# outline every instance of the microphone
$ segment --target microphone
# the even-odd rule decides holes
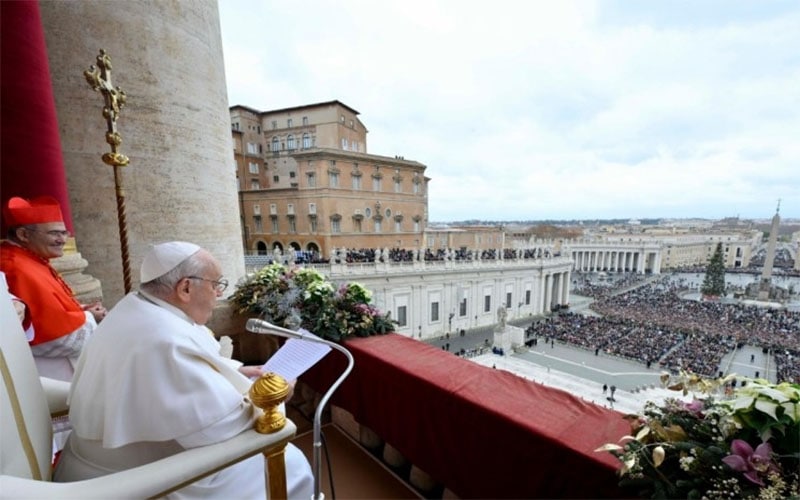
[[[321,343],[339,351],[348,359],[348,366],[323,396],[315,411],[313,423],[313,439],[312,468],[314,476],[314,495],[312,500],[324,500],[324,495],[320,489],[321,473],[321,422],[322,412],[328,401],[335,391],[353,369],[354,361],[351,353],[340,344],[300,332],[280,327],[261,319],[249,318],[246,324],[246,329],[251,332],[261,334],[270,334],[312,342]]]

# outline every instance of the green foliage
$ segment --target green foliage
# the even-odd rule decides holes
[[[696,391],[706,393],[705,397],[695,397],[691,403],[671,398],[659,406],[652,402],[647,403],[641,415],[629,415],[625,417],[631,424],[631,434],[622,438],[623,444],[608,444],[596,450],[610,452],[620,460],[620,485],[640,498],[798,498],[800,488],[800,385],[787,383],[773,384],[761,379],[747,380],[747,385],[733,390],[727,385],[731,379],[705,380],[693,374],[682,373],[678,381],[668,386],[687,394]],[[768,455],[759,462],[750,461],[750,470],[746,472],[729,465],[735,442],[744,443],[755,450],[760,444]],[[670,384],[668,374],[664,384]]]
[[[717,246],[714,254],[708,264],[704,280],[701,287],[701,291],[702,295],[720,297],[725,295],[725,264],[723,258],[722,243],[720,242]]]
[[[358,283],[352,282],[334,286],[322,273],[310,268],[289,268],[280,264],[274,263],[245,278],[230,299],[238,313],[255,315],[279,326],[294,329],[301,327],[321,337],[336,341],[352,336],[362,337],[393,332],[396,323],[388,313],[384,314],[370,304],[371,292]]]

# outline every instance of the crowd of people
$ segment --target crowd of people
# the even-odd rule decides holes
[[[407,263],[417,261],[433,262],[438,261],[458,261],[491,260],[538,259],[556,257],[560,254],[548,248],[511,249],[486,249],[482,250],[474,249],[443,249],[365,248],[339,248],[333,249],[328,259],[324,258],[319,252],[291,250],[286,253],[277,248],[269,257],[270,262],[279,262],[285,264],[371,263],[380,262]]]
[[[532,325],[527,330],[528,335],[543,337],[546,342],[553,340],[582,347],[589,350],[600,351],[646,364],[660,359],[672,347],[683,340],[683,333],[668,331],[661,328],[622,318],[589,316],[573,313],[563,313]]]
[[[622,279],[615,288],[590,286],[579,288],[580,292],[589,293],[597,299],[590,307],[602,317],[562,314],[532,325],[528,330],[529,335],[541,336],[627,358],[646,364],[654,363],[673,371],[682,369],[706,376],[717,376],[722,358],[728,353],[744,345],[759,347],[774,356],[778,380],[800,382],[800,313],[781,309],[766,309],[734,303],[710,302],[681,299],[684,284],[665,275],[657,281],[622,293],[612,293],[632,285]]]
[[[609,296],[627,288],[639,285],[645,281],[646,276],[642,274],[634,273],[625,274],[620,277],[612,275],[608,275],[608,280],[604,283],[595,283],[587,276],[581,273],[576,273],[573,282],[572,293],[583,296],[598,299]]]
[[[359,249],[341,248],[334,249],[330,258],[326,261],[318,260],[318,262],[353,263],[367,263],[380,262],[447,261],[500,260],[549,258],[560,255],[547,248],[513,249],[495,249],[473,250],[461,248],[457,249],[448,248],[435,250],[429,248],[423,249],[381,248],[363,248]]]

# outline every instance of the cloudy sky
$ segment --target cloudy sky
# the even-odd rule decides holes
[[[800,218],[800,2],[793,0],[582,1],[552,0],[400,0],[311,0],[307,1],[219,0],[229,102],[267,111],[336,99],[357,110],[368,131],[368,153],[387,156],[401,155],[425,164],[430,181],[430,221],[690,217],[771,218],[780,197],[782,218]]]

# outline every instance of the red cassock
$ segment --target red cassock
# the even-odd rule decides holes
[[[55,269],[45,260],[23,248],[5,241],[0,247],[0,269],[5,273],[10,292],[25,302],[30,312],[30,316],[35,332],[35,337],[31,344],[35,345],[54,340],[73,332],[86,322],[86,316],[81,305],[75,298],[72,290]],[[29,324],[22,325],[27,329]]]

